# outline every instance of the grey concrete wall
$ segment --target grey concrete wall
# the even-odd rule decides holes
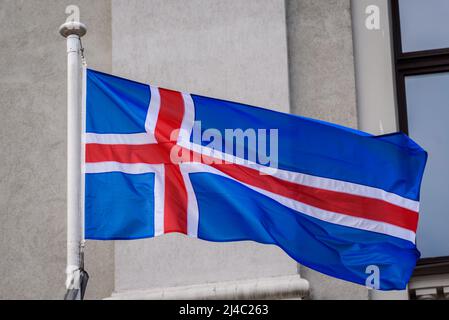
[[[294,113],[352,127],[357,127],[357,119],[353,52],[350,0],[286,0],[289,55],[291,108]]]
[[[287,55],[284,0],[221,1],[217,0],[169,1],[134,1],[112,0],[112,14],[113,72],[119,75],[160,86],[287,111],[289,110]],[[153,239],[116,243],[115,267],[117,291],[253,278],[297,273],[296,263],[277,247],[248,242],[234,243],[212,243],[173,234]]]
[[[357,116],[351,19],[350,0],[286,0],[286,6],[287,28],[290,78],[290,97],[292,112],[297,114],[357,128]],[[310,281],[310,299],[367,299],[369,292],[363,287],[329,277],[305,267],[301,266],[300,270],[301,276]]]
[[[0,0],[0,164],[0,299],[61,299],[65,291],[66,233],[66,42],[58,33],[58,28],[65,20],[65,7],[69,4],[77,4],[81,7],[82,20],[88,24],[89,32],[83,41],[88,50],[89,62],[105,70],[111,69],[110,39],[110,4],[108,0],[85,1],[67,0],[42,0],[38,1],[20,0]],[[113,289],[113,248],[111,243],[89,243],[87,249],[87,268],[92,276],[87,296],[91,298],[107,297]]]

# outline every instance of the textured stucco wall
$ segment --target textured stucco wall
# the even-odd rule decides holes
[[[290,81],[290,94],[292,113],[332,122],[355,128],[357,127],[357,117],[352,34],[351,23],[351,9],[349,0],[286,0],[286,7]],[[305,267],[301,266],[301,276],[310,281],[310,299],[367,299],[368,295],[367,288],[329,277]]]
[[[89,27],[88,35],[83,39],[90,62],[108,71],[111,66],[110,41],[110,2],[103,0],[90,1],[26,0],[0,0],[0,164],[0,299],[61,299],[65,291],[66,233],[66,48],[65,39],[59,35],[58,28],[65,20],[65,7],[69,4],[79,4],[81,11],[81,18]],[[111,294],[113,282],[113,248],[111,243],[89,243],[86,252],[87,266],[92,277],[86,297],[101,298]]]
[[[356,98],[355,89],[353,51],[350,0],[286,0],[289,55],[290,83],[290,92],[292,112],[306,116],[357,128]]]
[[[119,75],[169,88],[274,108],[284,111],[289,111],[287,55],[284,0],[219,1],[215,0],[171,1],[127,1],[117,0],[112,2],[113,72]],[[122,242],[116,242],[115,267],[116,291],[253,278],[297,273],[296,263],[277,247],[248,242],[232,243],[212,243],[171,234],[156,239]]]

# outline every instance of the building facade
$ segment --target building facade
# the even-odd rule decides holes
[[[64,293],[65,244],[66,122],[66,66],[65,41],[58,33],[58,28],[65,20],[65,9],[70,4],[80,8],[80,20],[88,26],[88,33],[83,39],[87,61],[90,68],[158,86],[255,105],[324,120],[378,134],[395,132],[408,123],[411,135],[439,150],[441,145],[432,146],[427,129],[436,119],[428,117],[424,126],[420,121],[420,96],[409,102],[411,119],[401,116],[407,97],[397,98],[420,90],[401,91],[400,73],[397,46],[397,15],[413,15],[413,7],[400,13],[401,1],[372,0],[156,0],[34,1],[0,0],[0,83],[2,164],[0,168],[1,258],[0,299],[60,299]],[[174,234],[146,240],[105,242],[89,241],[86,248],[86,268],[90,275],[86,299],[107,298],[235,298],[235,292],[252,292],[254,297],[326,299],[443,298],[449,289],[445,257],[449,250],[440,243],[447,239],[444,230],[449,230],[449,217],[437,213],[441,229],[432,241],[427,241],[433,226],[427,219],[422,232],[425,260],[410,284],[410,290],[385,294],[329,277],[297,264],[278,248],[253,242],[211,243]],[[423,197],[429,197],[440,181],[430,176]],[[407,88],[422,88],[418,78],[407,78],[408,72],[404,77]],[[442,119],[449,118],[447,108],[436,109]],[[428,215],[439,212],[439,207],[428,207]],[[441,129],[437,134],[444,137],[448,132]]]

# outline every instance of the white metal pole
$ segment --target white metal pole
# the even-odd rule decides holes
[[[80,289],[79,273],[81,265],[80,256],[80,248],[83,237],[82,232],[82,225],[81,191],[81,167],[82,163],[81,154],[81,131],[82,127],[81,108],[81,73],[82,69],[80,49],[80,38],[86,34],[86,28],[84,24],[75,21],[71,21],[62,25],[59,30],[61,35],[67,39],[67,59],[68,65],[67,90],[67,249],[66,288],[78,290]]]

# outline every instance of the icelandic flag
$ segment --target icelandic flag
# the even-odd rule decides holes
[[[378,136],[320,121],[232,102],[150,86],[92,70],[87,70],[85,110],[84,222],[85,238],[101,240],[148,238],[171,232],[177,232],[209,241],[230,241],[249,240],[278,246],[299,263],[331,276],[364,285],[373,270],[377,270],[378,288],[382,290],[405,289],[420,254],[415,245],[415,234],[417,229],[420,185],[427,157],[423,149],[402,133]],[[237,139],[228,132],[248,133],[242,139]],[[277,154],[268,164],[273,149]]]

